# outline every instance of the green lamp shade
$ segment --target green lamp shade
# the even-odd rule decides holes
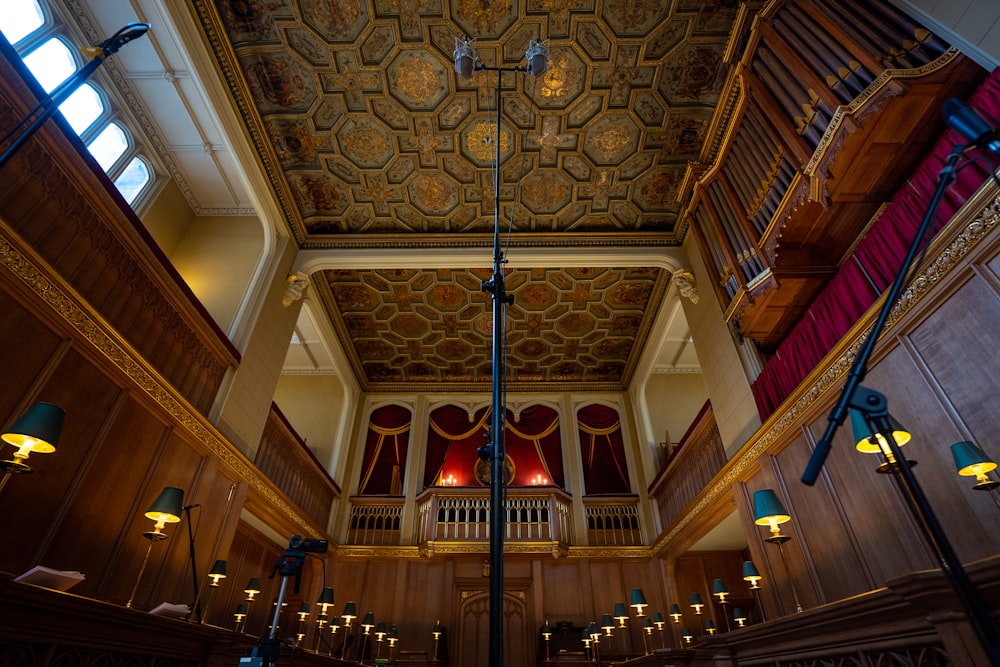
[[[679,615],[682,613],[677,603],[671,603],[669,606],[669,614],[673,616],[674,615]]]
[[[588,627],[588,631],[592,639],[600,635],[600,631],[598,627],[596,622],[592,622]]]
[[[443,628],[441,625],[439,621],[437,621],[433,627],[432,631],[435,636],[441,635],[439,634],[443,632]]]
[[[889,451],[889,446],[882,434],[875,433],[868,424],[862,412],[852,408],[850,412],[851,424],[857,451],[864,453],[880,453],[884,451]],[[892,431],[892,435],[898,446],[902,446],[909,442],[912,436],[899,422],[889,415],[888,419]]]
[[[975,444],[969,441],[959,441],[950,446],[958,474],[964,476],[980,476],[997,468],[997,463],[992,460]]]
[[[743,566],[743,579],[752,582],[762,578],[754,563],[751,561],[744,561]]]
[[[753,507],[754,505],[754,519],[756,524],[760,525],[779,524],[789,521],[791,518],[786,509],[774,491],[770,489],[762,489],[754,492]]]
[[[332,632],[336,632],[341,626],[341,620],[339,616],[335,616],[330,622]]]
[[[691,606],[704,605],[704,603],[699,593],[692,593],[690,597],[690,602]]]
[[[644,629],[646,629],[647,633],[652,631],[653,627],[653,620],[648,617],[644,619],[643,624]]]
[[[715,626],[714,622],[710,619],[705,621],[705,628],[708,630],[714,630]]]
[[[627,609],[625,603],[619,602],[620,603],[615,603],[613,616],[617,619],[623,619],[628,617]]]
[[[224,578],[227,573],[227,560],[220,559],[215,561],[209,573],[209,576],[216,576],[220,578]]]
[[[369,628],[374,626],[375,624],[373,612],[367,612],[363,619],[361,625]]]
[[[733,611],[733,616],[734,620],[745,620],[746,618],[745,614],[742,609],[737,607]]]
[[[648,604],[645,598],[642,590],[638,588],[631,589],[630,601],[630,605],[640,609]]]
[[[348,601],[345,605],[342,616],[349,620],[357,617],[356,604],[354,601]]]
[[[317,603],[321,605],[332,605],[334,602],[334,592],[333,588],[329,587],[324,587],[318,600]]]
[[[714,595],[724,595],[729,593],[722,579],[717,578],[713,580],[712,586]]]
[[[256,577],[250,579],[247,585],[243,591],[249,594],[251,593],[255,594],[261,592],[261,586],[260,579]]]
[[[387,629],[386,622],[380,621],[377,625],[375,630],[376,634],[381,637],[388,633]]]
[[[0,436],[3,440],[20,449],[28,447],[27,451],[42,453],[50,453],[56,451],[65,414],[63,408],[47,403],[36,403],[19,418]]]
[[[655,612],[653,616],[653,622],[658,628],[662,628],[662,626],[665,622],[665,619],[661,612]]]
[[[693,636],[690,630],[690,629],[685,627],[682,631],[682,635],[685,639],[690,640]]]
[[[614,623],[612,618],[610,614],[603,614],[601,620],[601,628],[602,628],[609,632],[614,627]]]
[[[552,632],[547,620],[543,624],[540,631],[544,638],[547,640],[550,638]]]
[[[244,604],[239,604],[236,608],[234,615],[238,621],[245,617],[247,613],[247,606]]]
[[[398,627],[396,624],[392,624],[389,631],[389,635],[388,635],[390,639],[398,639],[399,635],[398,631]]]
[[[183,511],[183,490],[175,487],[165,487],[145,513],[146,517],[159,523],[175,523],[180,521]]]

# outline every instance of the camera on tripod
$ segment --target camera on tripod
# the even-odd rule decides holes
[[[298,535],[291,535],[290,542],[288,548],[284,555],[292,557],[299,556],[304,556],[305,553],[326,553],[328,549],[328,541],[312,538],[303,538]]]

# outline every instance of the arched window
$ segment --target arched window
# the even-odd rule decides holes
[[[88,81],[82,85],[60,105],[59,109],[72,129],[79,135],[96,161],[109,176],[127,202],[134,205],[153,182],[155,175],[148,160],[143,159],[134,136],[121,121],[98,86]],[[5,8],[0,15],[0,32],[15,48],[31,73],[46,92],[51,93],[85,63],[68,44],[63,27],[52,18],[45,5],[38,0],[23,0]]]

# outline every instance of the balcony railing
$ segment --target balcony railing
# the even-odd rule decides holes
[[[351,497],[351,512],[348,530],[347,543],[353,545],[383,546],[400,544],[400,528],[404,499],[400,497],[385,498],[369,497]]]
[[[418,526],[417,542],[421,544],[475,542],[488,542],[490,534],[490,501],[488,489],[435,487],[426,491],[417,498]],[[505,541],[519,543],[550,543],[554,546],[567,545],[571,542],[569,530],[570,501],[568,496],[558,489],[548,488],[510,488],[507,492]]]
[[[591,546],[638,546],[643,544],[638,513],[638,497],[631,496],[626,498],[617,497],[611,498],[585,498],[584,503],[587,517],[588,541]]]

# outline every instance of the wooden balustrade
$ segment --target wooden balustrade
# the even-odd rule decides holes
[[[333,506],[340,494],[340,489],[288,423],[275,404],[271,409],[255,458],[254,463],[258,470],[274,483],[287,497],[298,505],[308,517],[321,526],[326,526]]]
[[[400,544],[400,528],[404,498],[356,497],[350,498],[351,510],[346,544],[380,546]]]
[[[471,488],[432,487],[419,496],[417,500],[419,543],[452,542],[488,542],[490,535],[490,506],[489,489]],[[514,542],[540,542],[570,544],[569,524],[570,502],[568,496],[558,489],[548,488],[509,488],[507,492],[505,541]]]
[[[710,404],[706,404],[673,453],[672,457],[651,485],[649,491],[651,497],[655,499],[663,525],[668,525],[676,519],[685,508],[708,484],[723,467],[727,460],[719,431]]]
[[[638,498],[634,496],[624,498],[620,497],[588,497],[583,500],[587,517],[588,541],[591,546],[638,546],[643,544],[638,513]]]

